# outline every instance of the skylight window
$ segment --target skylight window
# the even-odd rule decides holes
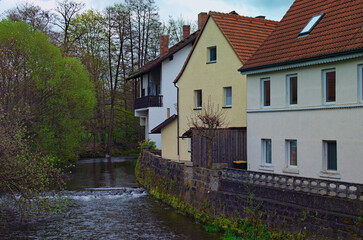
[[[309,34],[315,27],[323,17],[326,14],[323,13],[313,16],[303,29],[299,34],[299,36],[305,36]]]

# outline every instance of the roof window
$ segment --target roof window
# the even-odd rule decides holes
[[[299,34],[299,37],[301,37],[309,35],[310,33],[320,21],[323,17],[326,14],[322,13],[314,16],[313,16],[303,29]]]

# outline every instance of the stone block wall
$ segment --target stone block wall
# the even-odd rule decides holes
[[[165,159],[146,151],[140,155],[137,168],[137,175],[139,182],[147,188],[149,192],[154,192],[159,195],[163,194],[165,203],[176,205],[183,211],[207,222],[222,216],[231,219],[260,216],[270,228],[283,229],[291,233],[304,232],[313,234],[315,238],[323,238],[327,237],[349,239],[363,239],[363,209],[362,186],[358,185],[341,184],[345,190],[345,195],[335,189],[337,197],[330,195],[327,187],[325,194],[316,186],[325,186],[317,180],[313,182],[307,179],[288,179],[278,178],[282,185],[272,181],[271,177],[277,180],[278,175],[269,174],[261,180],[261,174],[249,172],[243,170],[227,169],[214,170],[196,167],[192,167]],[[304,191],[303,181],[308,181]],[[258,181],[254,180],[258,174]],[[330,182],[324,181],[329,186]]]

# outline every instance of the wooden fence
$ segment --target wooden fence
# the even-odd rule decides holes
[[[233,161],[242,160],[247,160],[247,138],[246,136],[247,132],[246,128],[230,128],[226,129],[219,129],[216,131],[216,135],[213,141],[212,163],[227,163],[229,167],[233,167]],[[207,139],[198,135],[195,129],[192,133],[191,159],[194,166],[207,167],[208,157],[208,146]]]

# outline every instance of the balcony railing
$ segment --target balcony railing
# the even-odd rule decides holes
[[[140,98],[135,99],[134,108],[134,109],[138,109],[152,107],[162,107],[163,105],[163,96],[161,95],[157,96],[147,96]]]

